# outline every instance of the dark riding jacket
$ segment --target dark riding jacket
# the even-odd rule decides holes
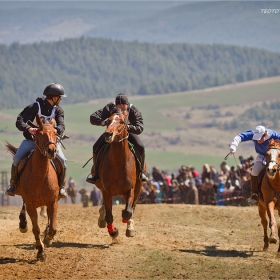
[[[142,133],[144,129],[143,119],[141,113],[133,104],[129,104],[128,109],[127,109],[129,113],[128,116],[129,123],[128,128],[128,132],[134,134],[138,135]],[[90,121],[92,125],[94,125],[101,126],[101,122],[105,120],[110,117],[111,113],[112,110],[116,108],[116,107],[115,103],[111,102],[111,103],[107,104],[104,108],[97,111],[90,116]]]
[[[21,131],[23,131],[23,135],[26,139],[31,140],[33,140],[30,133],[29,134],[28,130],[31,126],[27,124],[28,119],[32,122],[34,120],[39,109],[38,104],[35,102],[28,106],[24,108],[24,109],[18,116],[16,122],[16,127]],[[58,105],[56,107],[55,114],[56,128],[58,135],[62,135],[65,130],[64,119],[64,112],[62,108]],[[40,103],[41,110],[41,114],[46,116],[50,116],[52,112],[54,106],[51,105],[45,98],[39,97],[35,100]]]

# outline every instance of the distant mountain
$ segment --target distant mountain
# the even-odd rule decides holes
[[[144,17],[140,19],[131,19],[123,20],[113,24],[109,24],[94,28],[86,33],[87,36],[99,37],[99,36],[124,40],[135,40],[156,43],[171,43],[176,42],[199,43],[213,44],[214,43],[221,43],[230,45],[249,46],[280,52],[280,36],[275,34],[280,34],[280,1],[235,1],[231,2],[223,1],[217,1],[215,2],[200,2],[184,4],[179,6],[170,8],[155,14]],[[279,9],[277,13],[272,13],[270,9]],[[270,13],[263,13],[262,9],[270,10]]]
[[[0,43],[9,44],[13,42],[26,43],[45,41],[55,41],[67,38],[75,38],[83,36],[107,38],[128,41],[134,41],[154,43],[170,43],[177,42],[210,44],[219,43],[230,45],[248,46],[266,49],[272,51],[280,52],[280,10],[276,13],[271,9],[280,9],[280,1],[208,1],[204,2],[198,1],[193,2],[181,1],[21,1],[17,2],[11,1],[0,1]],[[266,9],[271,13],[265,13],[261,10]]]

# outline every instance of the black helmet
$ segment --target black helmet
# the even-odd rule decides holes
[[[48,96],[61,96],[66,97],[65,92],[64,94],[64,89],[60,84],[56,83],[52,83],[48,85],[45,89],[43,93],[43,95]]]

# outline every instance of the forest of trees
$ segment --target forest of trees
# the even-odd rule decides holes
[[[63,85],[68,97],[64,103],[72,103],[83,102],[97,98],[112,97],[121,92],[131,95],[141,95],[158,94],[198,89],[280,75],[280,54],[253,48],[222,45],[218,44],[210,45],[178,43],[170,44],[155,44],[117,41],[106,39],[82,37],[78,39],[68,39],[50,43],[38,43],[23,45],[14,42],[11,46],[0,45],[0,109],[13,108],[18,108],[33,102],[37,96],[41,96],[46,85],[52,82],[57,82]]]

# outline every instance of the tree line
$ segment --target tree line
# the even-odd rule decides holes
[[[64,103],[72,104],[105,97],[115,97],[118,93],[122,92],[128,95],[144,95],[170,93],[211,87],[280,75],[280,54],[254,48],[216,44],[211,45],[179,43],[167,44],[159,44],[141,43],[137,41],[129,42],[98,38],[88,38],[82,37],[77,39],[69,39],[48,43],[44,42],[24,45],[15,42],[9,46],[0,45],[0,109],[18,108],[33,102],[37,96],[41,96],[46,85],[52,82],[57,82],[63,85],[68,96]]]

